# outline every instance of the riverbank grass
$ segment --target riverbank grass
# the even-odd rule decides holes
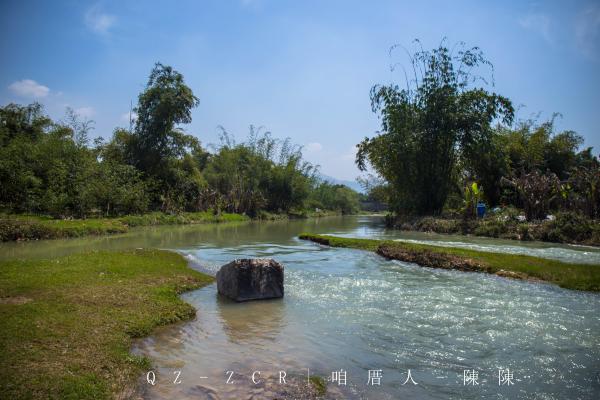
[[[130,354],[132,338],[147,336],[154,327],[192,318],[195,314],[194,308],[180,299],[178,293],[211,283],[214,278],[190,269],[182,256],[168,251],[139,249],[119,252],[94,252],[46,260],[27,261],[21,260],[0,262],[0,381],[0,399],[91,399],[132,398],[138,377],[150,365],[147,359]]]
[[[429,267],[491,273],[501,276],[520,279],[533,279],[547,281],[568,289],[595,291],[600,291],[600,265],[576,264],[523,255],[477,251],[466,249],[383,240],[347,238],[324,235],[318,235],[305,233],[298,236],[303,239],[330,246],[360,249],[375,252],[387,258],[416,263],[423,266]]]
[[[225,213],[215,214],[209,211],[203,212],[189,212],[177,214],[168,214],[157,212],[140,215],[132,215],[116,218],[62,219],[55,219],[48,217],[28,215],[0,215],[0,241],[51,239],[122,233],[126,232],[132,227],[162,225],[175,225],[248,221],[249,217],[239,214]]]

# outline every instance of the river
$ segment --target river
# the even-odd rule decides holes
[[[490,275],[430,269],[396,261],[388,261],[372,253],[357,250],[325,247],[296,239],[299,232],[326,233],[355,237],[373,237],[433,243],[486,250],[528,254],[574,262],[600,264],[600,251],[596,248],[393,231],[384,229],[380,217],[335,217],[319,219],[257,223],[140,228],[123,235],[0,245],[0,258],[42,258],[89,250],[152,247],[176,250],[188,258],[193,267],[212,274],[231,259],[247,257],[271,257],[285,265],[285,299],[236,304],[218,296],[214,284],[181,296],[198,310],[196,320],[163,328],[134,346],[134,353],[150,356],[154,363],[155,386],[142,381],[147,399],[261,399],[278,392],[280,370],[290,379],[306,380],[307,373],[331,379],[333,371],[346,380],[345,385],[331,381],[328,386],[341,398],[387,399],[512,398],[541,399],[597,399],[600,392],[600,294],[561,289],[553,285],[511,280]],[[250,378],[255,373],[256,385]]]

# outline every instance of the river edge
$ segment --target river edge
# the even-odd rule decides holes
[[[480,237],[505,239],[523,242],[536,241],[552,243],[590,246],[600,248],[600,220],[591,220],[583,216],[573,213],[560,213],[557,218],[540,221],[530,221],[520,220],[513,216],[507,215],[487,216],[482,219],[469,219],[427,216],[423,217],[395,217],[388,214],[385,218],[387,227],[394,230],[448,234],[456,234]]]
[[[453,248],[434,245],[417,244],[398,241],[369,239],[347,238],[325,235],[318,235],[307,233],[299,234],[299,239],[308,240],[323,245],[334,247],[354,248],[374,252],[388,259],[412,263],[425,267],[456,270],[467,272],[480,272],[492,274],[506,278],[535,281],[541,281],[554,284],[566,289],[589,291],[596,292],[600,291],[600,265],[567,263],[559,261],[523,255],[487,252],[458,248]]]
[[[152,363],[148,358],[134,355],[130,352],[134,339],[149,336],[157,327],[193,319],[197,310],[178,295],[211,284],[215,278],[193,269],[182,255],[172,251],[149,249],[137,249],[117,252],[91,252],[44,260],[17,260],[0,262],[0,313],[3,323],[0,329],[0,361],[4,367],[0,371],[0,398],[29,398],[33,399],[62,398],[97,399],[132,398],[139,390],[138,378]]]
[[[268,399],[321,400],[334,400],[342,398],[351,398],[339,388],[328,384],[327,377],[319,375],[311,375],[307,384],[304,377],[297,374],[286,375],[286,384],[282,386],[274,383],[267,379],[261,379],[261,383],[256,384],[241,375],[236,375],[237,379],[247,380],[249,394],[258,389],[270,394]],[[143,400],[151,397],[152,385],[148,383],[147,370],[143,372],[132,385],[127,387],[117,398],[131,400]],[[216,285],[216,272],[205,268],[198,260],[188,257],[183,253],[176,251],[171,251],[185,258],[190,269],[212,277],[212,281],[204,285],[185,291],[189,292],[203,289],[211,285]],[[134,355],[139,353],[136,349],[140,343],[150,338],[159,330],[170,330],[181,324],[186,324],[196,318],[196,312],[191,318],[179,320],[169,324],[158,326],[146,336],[133,338],[130,349]],[[196,385],[194,393],[189,395],[195,397],[200,393],[213,398],[219,398],[219,393],[209,386]],[[154,367],[151,357],[147,369]],[[185,292],[177,293],[180,298]]]
[[[227,213],[215,214],[206,210],[206,212],[189,212],[172,215],[158,212],[141,215],[129,215],[113,218],[63,219],[57,219],[49,217],[33,215],[0,215],[0,242],[60,239],[67,238],[91,236],[97,236],[126,233],[135,227],[170,225],[185,225],[251,221],[246,215]]]
[[[135,341],[150,338],[157,330],[188,322],[196,317],[197,309],[181,298],[181,294],[214,284],[215,278],[197,263],[176,251],[138,248],[124,251],[95,251],[41,260],[20,260],[0,261],[0,315],[3,321],[0,331],[0,361],[5,367],[0,370],[0,398],[25,398],[36,399],[59,398],[98,399],[143,399],[147,397],[146,373],[154,367],[152,359],[132,352]],[[323,378],[311,377],[311,385],[307,386],[293,376],[285,389],[270,387],[276,397],[304,399],[328,398]]]
[[[34,266],[47,274],[48,275],[36,276],[32,276],[38,274],[31,274],[31,271],[28,271],[30,276],[25,277],[27,280],[34,279],[34,283],[38,286],[38,290],[40,286],[43,288],[45,283],[51,284],[58,285],[60,289],[63,289],[65,284],[68,287],[74,283],[77,283],[77,286],[79,286],[79,282],[72,282],[64,281],[64,276],[58,275],[60,276],[56,277],[51,274],[47,273],[55,271],[45,271],[45,269],[59,268],[59,264],[61,269],[71,266],[65,271],[61,271],[64,273],[70,273],[77,272],[78,269],[76,263],[83,263],[85,266],[85,263],[92,264],[87,266],[87,268],[93,267],[93,262],[95,262],[99,264],[100,269],[96,269],[91,271],[83,271],[88,273],[93,272],[90,276],[87,276],[87,278],[94,278],[95,281],[98,277],[107,278],[112,278],[114,284],[114,279],[120,279],[125,281],[123,282],[131,283],[130,279],[141,277],[139,276],[125,276],[122,274],[126,271],[119,271],[119,267],[115,270],[108,268],[113,262],[107,259],[115,254],[119,254],[123,256],[128,253],[132,253],[137,256],[142,256],[145,252],[149,252],[148,254],[150,258],[153,258],[152,255],[162,253],[162,251],[154,250],[146,250],[138,249],[138,250],[127,252],[96,252],[86,253],[81,255],[56,258],[49,260],[44,261],[43,260],[43,265],[37,266],[35,265],[42,263],[41,261],[33,262],[29,262],[30,266],[25,266],[25,268],[30,268]],[[44,298],[38,299],[36,297],[39,293],[33,296],[23,292],[19,292],[22,288],[9,293],[8,297],[6,297],[6,290],[0,283],[0,297],[4,299],[9,298],[18,299],[15,303],[11,305],[8,301],[7,304],[7,308],[4,308],[4,304],[1,305],[0,310],[2,310],[3,317],[6,316],[8,314],[4,314],[12,305],[26,308],[38,304],[44,300]],[[92,307],[98,305],[98,302],[102,300],[95,297],[91,299],[87,298],[87,293],[84,294],[75,292],[77,293],[68,293],[70,296],[74,294],[74,298],[78,303],[74,306],[88,306]],[[146,360],[133,358],[129,355],[128,363],[133,363],[134,365],[141,364],[148,361]],[[180,316],[176,319],[172,321],[167,321],[166,324],[170,324],[176,322],[181,322],[189,320],[189,318],[193,318],[193,315],[189,315],[187,319]],[[184,261],[185,265],[184,271],[189,271],[194,269],[186,259],[181,260],[181,256],[179,257],[180,261]],[[94,378],[85,377],[85,379],[90,379],[91,383],[87,381],[83,382],[82,380],[81,384],[85,383],[87,388],[90,384],[91,386],[98,384]],[[3,276],[5,272],[4,267],[9,262],[2,262],[0,265],[0,272]],[[151,327],[152,330],[140,335],[145,336],[154,332],[153,328],[160,325],[154,325],[154,327]],[[190,290],[196,289],[198,287],[191,287],[191,286],[187,289],[183,288],[179,293]],[[120,303],[114,303],[114,298],[112,298],[113,303],[109,303],[109,305],[114,306],[120,306]],[[361,248],[371,246],[371,244],[363,244],[358,247],[355,248]],[[147,365],[141,365],[140,370],[143,372],[147,367]],[[49,295],[55,295],[58,293],[55,291],[50,291]],[[139,306],[141,311],[147,304],[143,304]],[[169,254],[169,253],[176,254],[175,252],[164,251],[164,253]],[[136,335],[139,335],[141,333],[135,333],[136,331],[135,328],[132,332]],[[9,382],[8,378],[6,379],[2,379],[3,382]],[[76,258],[79,260],[67,260],[70,258]],[[54,278],[58,278],[58,282],[53,282]],[[364,240],[369,242],[373,242],[373,240],[365,239]],[[166,282],[153,282],[156,284],[164,283]],[[175,276],[166,275],[171,278],[175,278]],[[118,298],[121,294],[119,291],[117,296]],[[175,297],[179,298],[181,302],[182,301],[177,294]],[[50,323],[53,321],[47,321],[43,323]],[[75,349],[67,349],[67,351],[72,351]],[[89,255],[94,255],[95,253],[96,257],[92,257]],[[86,278],[85,274],[80,278]],[[74,382],[68,382],[69,386]],[[152,280],[156,277],[155,276],[151,276]],[[52,316],[56,317],[56,315],[52,313],[51,318]],[[59,320],[64,317],[58,316]],[[13,336],[19,337],[18,333]],[[177,262],[174,264],[178,265],[181,263]],[[160,277],[162,273],[161,273],[156,276]],[[34,277],[40,281],[35,281]],[[65,265],[63,265],[63,260],[65,261]],[[23,265],[20,265],[20,268],[23,268]],[[104,398],[100,396],[101,397],[93,397],[96,398]],[[139,273],[143,275],[141,270]],[[184,285],[188,285],[184,281]],[[52,311],[47,309],[44,311]],[[2,338],[6,337],[2,334]],[[55,379],[54,375],[51,379]],[[430,246],[433,247],[440,247],[438,246]],[[210,285],[210,282],[205,283]],[[89,327],[91,330],[94,327]],[[24,261],[17,261],[22,263]],[[131,381],[134,382],[135,378]],[[355,240],[354,238],[349,240]],[[11,278],[15,278],[13,275]],[[144,281],[143,283],[149,283]],[[80,398],[86,398],[85,396]],[[96,308],[91,308],[94,310]],[[32,311],[31,309],[28,311]],[[3,318],[4,322],[5,318]],[[4,346],[4,342],[2,345]],[[140,336],[133,336],[138,337]],[[84,392],[81,393],[85,394]]]
[[[155,226],[184,225],[227,223],[241,223],[253,221],[274,221],[342,216],[339,212],[323,210],[316,212],[307,212],[303,214],[281,214],[263,213],[261,218],[251,218],[245,214],[227,213],[215,214],[211,211],[197,212],[186,212],[178,214],[167,214],[158,212],[141,215],[127,215],[122,217],[108,218],[68,219],[57,219],[44,216],[30,215],[0,214],[0,242],[28,241],[73,238],[89,236],[101,236],[128,233],[131,228]],[[355,215],[372,215],[360,213]]]

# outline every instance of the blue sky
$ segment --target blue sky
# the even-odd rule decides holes
[[[451,44],[460,40],[482,48],[495,67],[495,91],[512,99],[519,108],[518,117],[528,118],[540,113],[543,120],[555,112],[563,113],[558,129],[572,129],[583,135],[598,155],[600,143],[600,3],[587,1],[539,2],[511,1],[457,1],[453,2],[224,0],[220,1],[0,1],[0,104],[41,102],[52,117],[61,118],[67,105],[96,122],[94,136],[109,137],[116,126],[126,126],[130,100],[135,103],[154,63],[160,61],[180,71],[201,101],[186,129],[206,144],[218,142],[219,124],[241,140],[246,137],[249,124],[264,126],[277,137],[291,137],[294,142],[305,146],[305,158],[320,165],[322,173],[342,179],[353,179],[359,174],[354,164],[354,145],[366,136],[372,136],[380,124],[370,108],[369,91],[373,84],[405,81],[401,71],[390,72],[390,63],[407,62],[400,52],[388,55],[389,47],[396,43],[409,47],[416,37],[428,48],[434,47],[446,36]]]

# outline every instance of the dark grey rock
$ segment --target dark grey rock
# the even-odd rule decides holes
[[[253,300],[284,297],[284,267],[279,263],[271,259],[238,259],[222,266],[216,275],[217,281],[218,292],[227,297],[238,302]]]

